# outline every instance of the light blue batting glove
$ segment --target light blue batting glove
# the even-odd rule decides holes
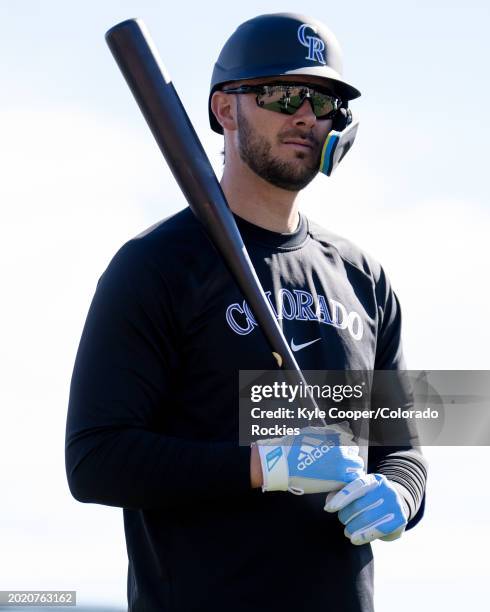
[[[309,426],[302,429],[299,435],[257,441],[263,476],[262,491],[289,491],[294,494],[317,493],[336,491],[365,473],[363,460],[359,455],[359,448],[355,443],[350,428],[347,426],[335,425],[324,427]]]
[[[336,493],[331,493],[327,496],[325,510],[329,512],[338,512],[339,520],[346,526],[344,532],[354,545],[362,545],[379,538],[386,541],[396,540],[403,534],[408,521],[409,511],[408,506],[403,498],[396,488],[396,484],[392,483],[382,474],[375,473],[365,475],[355,480]]]

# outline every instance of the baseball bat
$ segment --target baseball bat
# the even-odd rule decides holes
[[[192,211],[204,227],[209,238],[220,254],[250,306],[255,317],[267,340],[279,367],[287,371],[289,379],[306,385],[304,377],[285,338],[262,288],[226,199],[212,167],[145,25],[140,19],[129,19],[114,26],[106,32],[106,41],[162,152]],[[317,406],[310,394],[309,399],[313,408]]]

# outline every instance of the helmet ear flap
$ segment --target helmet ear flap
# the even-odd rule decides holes
[[[347,102],[344,102],[337,112],[333,120],[332,129],[339,132],[343,131],[346,127],[352,123],[352,115],[351,111],[347,106]]]
[[[333,120],[332,127],[323,146],[322,151],[320,165],[320,171],[329,176],[338,165],[345,155],[350,149],[355,139],[359,123],[357,119],[354,120],[351,111],[347,107],[347,102],[341,106]]]

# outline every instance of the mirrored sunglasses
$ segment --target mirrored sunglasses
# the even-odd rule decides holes
[[[292,115],[300,108],[306,98],[308,99],[314,114],[319,119],[325,119],[332,118],[341,106],[342,102],[341,99],[319,87],[307,84],[283,83],[272,83],[261,85],[243,85],[237,88],[225,89],[223,93],[232,93],[241,94],[256,93],[256,104],[261,108],[275,112]]]

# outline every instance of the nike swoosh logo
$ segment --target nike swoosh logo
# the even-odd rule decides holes
[[[318,338],[314,340],[312,340],[312,341],[297,345],[295,343],[293,338],[291,341],[291,347],[294,352],[300,351],[301,350],[317,342],[323,338]]]

